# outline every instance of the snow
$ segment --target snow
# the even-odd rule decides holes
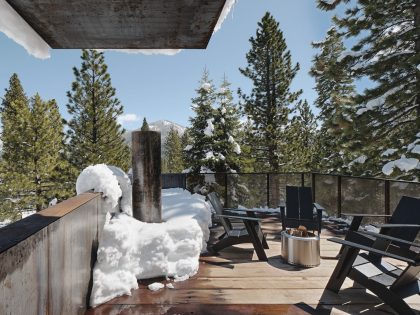
[[[420,145],[416,144],[418,145],[416,145],[411,149],[411,153],[418,154],[420,154]]]
[[[233,151],[237,154],[241,154],[241,149],[238,143],[234,142],[233,146],[234,145]]]
[[[120,201],[123,213],[107,213],[106,220],[99,242],[96,262],[93,273],[93,284],[90,305],[94,307],[120,295],[130,295],[132,290],[138,288],[138,280],[163,276],[173,277],[175,281],[184,281],[198,272],[200,253],[206,250],[206,246],[210,235],[209,226],[211,226],[211,207],[205,200],[204,196],[195,194],[191,195],[188,191],[179,188],[162,190],[162,211],[163,223],[145,223],[131,217],[127,208],[127,194],[131,195],[130,183],[126,174],[116,167],[100,164],[94,166],[90,166],[84,169],[77,179],[76,188],[78,194],[91,190],[102,193],[106,201],[105,206],[107,210],[114,211]],[[165,288],[162,283],[156,283],[148,288],[152,290]]]
[[[229,134],[228,141],[230,143],[234,143],[235,142],[234,138],[230,135]]]
[[[201,86],[201,88],[207,92],[209,92],[211,88],[211,84],[208,82],[204,82]]]
[[[53,198],[49,203],[49,207],[56,205],[58,201],[57,198]]]
[[[207,121],[207,125],[204,131],[204,134],[210,137],[213,136],[214,128],[214,126],[212,122],[212,119],[208,119]]]
[[[223,116],[226,112],[226,109],[223,105],[223,107],[221,107],[221,113]]]
[[[8,37],[13,40],[18,44],[24,47],[29,54],[37,58],[44,59],[50,58],[50,47],[14,9],[4,0],[0,0],[0,32],[2,32]]]
[[[237,0],[226,0],[225,4],[219,17],[218,21],[215,26],[214,31],[215,32],[217,32],[221,27],[221,26],[226,18],[233,7],[236,1]]]
[[[184,149],[184,151],[190,151],[192,149],[192,145],[187,145]]]
[[[118,204],[119,199],[122,195],[122,191],[119,185],[118,180],[111,169],[107,165],[103,164],[97,164],[97,165],[86,167],[81,173],[77,179],[76,184],[76,190],[77,194],[79,194],[90,191],[101,192],[105,198],[106,202],[110,204],[114,209]]]
[[[350,167],[354,165],[355,164],[364,164],[366,162],[367,158],[367,156],[363,155],[359,156],[359,157],[355,159],[351,162],[349,164]]]
[[[210,159],[214,159],[215,157],[214,153],[211,151],[207,152],[206,151],[205,158],[205,159],[209,160]]]
[[[417,168],[419,167],[419,160],[415,158],[406,158],[404,154],[400,159],[393,161],[391,161],[385,164],[382,169],[382,173],[388,176],[392,174],[395,168],[397,168],[403,172],[407,172]]]
[[[383,152],[381,154],[382,157],[386,157],[392,155],[398,151],[397,149],[388,149]]]
[[[369,100],[364,107],[360,108],[356,113],[356,115],[360,115],[366,112],[374,109],[383,105],[388,97],[396,93],[401,90],[404,86],[397,86],[384,93],[384,94],[376,98]]]
[[[148,289],[152,291],[157,291],[164,288],[166,286],[163,284],[158,282],[154,282],[154,283],[148,285]]]
[[[166,288],[173,289],[175,289],[174,285],[171,283],[167,283],[166,286]]]
[[[117,167],[108,165],[108,167],[116,178],[118,182],[120,188],[122,192],[122,195],[120,201],[120,210],[132,216],[132,186],[131,181],[127,174],[121,169]]]

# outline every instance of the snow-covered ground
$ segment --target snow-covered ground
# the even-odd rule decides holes
[[[111,299],[125,294],[130,295],[132,290],[138,288],[137,280],[163,276],[172,278],[176,281],[186,280],[198,271],[200,253],[206,250],[206,245],[210,234],[209,229],[211,225],[211,205],[205,201],[205,197],[197,194],[192,195],[187,191],[179,188],[162,190],[162,211],[164,223],[144,223],[131,217],[131,208],[124,200],[126,194],[131,194],[131,185],[128,186],[122,170],[102,164],[88,167],[82,172],[77,181],[77,192],[82,193],[89,190],[102,191],[110,211],[107,218],[99,244],[97,259],[93,274],[93,284],[90,302],[91,306],[95,306]],[[149,288],[156,291],[165,287],[155,283]],[[118,211],[124,205],[124,212]]]

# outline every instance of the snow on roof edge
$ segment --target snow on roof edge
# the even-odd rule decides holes
[[[50,47],[16,11],[4,0],[0,0],[0,32],[2,32],[8,37],[26,49],[29,54],[40,59],[46,59],[50,58]]]

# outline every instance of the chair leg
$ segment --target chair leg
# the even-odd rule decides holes
[[[386,286],[375,281],[370,279],[356,270],[352,270],[349,275],[349,279],[350,278],[363,286],[372,292],[380,298],[384,303],[388,305],[392,308],[399,314],[409,315],[413,315],[417,314],[403,299],[398,293],[390,290]]]
[[[353,264],[358,255],[360,250],[345,246],[339,260],[327,284],[326,289],[338,293],[343,284],[345,279],[348,275],[351,270]]]
[[[216,253],[226,248],[237,244],[246,243],[250,243],[251,239],[249,235],[241,235],[243,236],[235,237],[227,237],[223,239],[222,239],[215,244],[210,246],[211,250]]]
[[[265,253],[263,244],[264,236],[263,234],[261,239],[259,235],[257,234],[261,233],[262,234],[260,227],[258,223],[256,224],[249,221],[244,221],[244,223],[250,237],[255,250],[260,261],[268,261],[268,259]]]

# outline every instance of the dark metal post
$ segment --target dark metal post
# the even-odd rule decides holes
[[[133,213],[133,217],[141,221],[151,223],[158,223],[162,222],[161,198],[161,137],[159,132],[153,131],[136,131],[132,133],[132,156],[133,178],[132,195]]]
[[[315,177],[315,173],[311,173],[311,178],[312,194],[313,202],[316,202],[316,192]]]
[[[301,173],[301,186],[304,187],[305,187],[305,173]]]
[[[337,181],[337,216],[340,217],[341,217],[342,207],[342,177],[339,175],[338,174]]]
[[[225,187],[224,196],[225,194],[224,202],[225,208],[229,208],[228,199],[228,173],[225,173],[224,179],[225,183]]]
[[[385,191],[384,192],[384,196],[385,200],[384,201],[385,215],[390,215],[390,182],[389,180],[385,180],[385,184],[384,187]],[[390,217],[386,217],[386,222],[388,222],[389,218]]]
[[[267,206],[269,209],[270,205],[270,176],[268,172],[266,175],[266,181],[267,185],[266,183],[267,193]]]

